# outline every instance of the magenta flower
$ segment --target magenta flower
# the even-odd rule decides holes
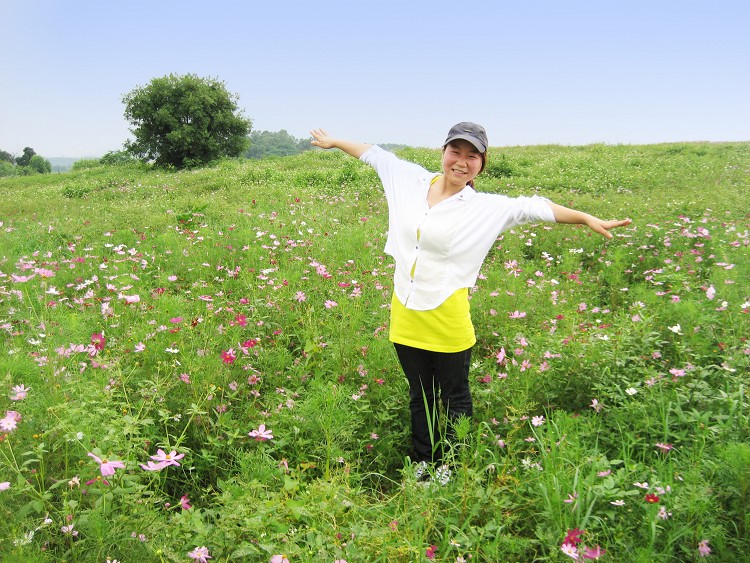
[[[209,554],[209,550],[204,546],[196,547],[193,551],[188,552],[188,556],[198,563],[207,563],[207,560],[212,558]]]
[[[657,443],[656,442],[655,447],[659,448],[663,453],[667,453],[674,448],[671,444],[663,443]]]
[[[521,312],[517,310],[512,312],[508,313],[510,319],[518,319],[523,318],[526,316],[526,312]]]
[[[706,557],[711,554],[711,549],[708,545],[709,540],[701,540],[698,545],[698,549],[700,557]]]
[[[115,474],[115,470],[119,468],[124,468],[125,466],[124,462],[120,461],[111,461],[106,459],[102,459],[97,456],[90,451],[87,455],[95,460],[100,466],[100,471],[102,476],[105,477],[110,476]]]
[[[106,343],[106,339],[102,333],[93,333],[91,336],[91,344],[94,346],[95,350],[100,351],[104,348]]]
[[[193,507],[189,504],[190,500],[187,495],[183,495],[180,499],[181,508],[184,510],[189,510]]]
[[[436,554],[437,546],[435,545],[430,545],[426,550],[425,557],[426,555],[427,559],[433,560],[436,558]]]
[[[589,559],[594,560],[598,559],[606,553],[606,550],[602,549],[598,544],[595,548],[585,547],[583,554],[583,559]]]
[[[577,528],[572,529],[568,531],[566,536],[563,541],[563,544],[567,544],[576,545],[582,541],[580,536],[586,532]]]
[[[233,364],[236,359],[236,353],[234,349],[231,348],[222,352],[221,356],[223,363],[228,364]]]
[[[260,424],[258,429],[251,431],[248,435],[251,437],[255,438],[256,441],[263,441],[273,439],[273,436],[271,430],[266,428],[264,424]]]

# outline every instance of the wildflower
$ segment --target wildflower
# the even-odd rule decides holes
[[[87,455],[93,458],[96,462],[100,464],[100,472],[103,477],[114,475],[116,469],[125,467],[124,462],[120,461],[110,461],[106,459],[102,459],[97,456],[90,451]]]
[[[14,394],[10,396],[10,400],[15,401],[19,401],[25,399],[27,395],[31,388],[26,388],[23,384],[15,386],[11,388]]]
[[[708,540],[703,539],[705,540],[700,541],[698,545],[698,549],[700,557],[706,557],[711,553],[711,549],[708,545]]]
[[[716,292],[716,291],[713,285],[711,285],[706,291],[706,298],[709,300],[713,300],[715,296]]]
[[[623,506],[625,505],[625,501],[620,499],[619,500],[611,501],[610,504],[612,504],[614,506]]]
[[[195,561],[199,563],[206,563],[208,559],[211,559],[208,548],[201,546],[196,548],[186,554]]]
[[[604,407],[603,403],[601,403],[596,399],[592,399],[592,401],[590,407],[594,409],[597,413],[601,412],[601,411]]]
[[[631,387],[625,390],[625,391],[628,395],[632,396],[636,394],[637,394],[637,389]]]
[[[647,482],[639,483],[641,482],[636,482],[632,485],[646,490],[649,488],[649,483]]]
[[[236,353],[234,349],[231,348],[221,353],[222,362],[226,364],[233,364],[236,359]]]
[[[69,480],[68,484],[71,489],[75,488],[80,486],[80,480],[79,476],[75,476]]]
[[[294,298],[296,300],[299,302],[302,302],[306,300],[307,298],[304,292],[300,291],[297,291]]]
[[[0,491],[8,490],[10,487],[10,482],[1,482],[0,485]]]
[[[656,443],[655,446],[656,447],[662,451],[660,452],[667,453],[673,449],[673,445],[665,443]]]
[[[566,555],[570,557],[575,560],[578,560],[579,556],[576,546],[572,544],[564,543],[561,547],[561,551]]]
[[[328,309],[338,306],[337,302],[336,302],[332,300],[326,300],[325,303],[325,307]]]
[[[538,427],[544,424],[545,422],[545,417],[541,415],[539,416],[535,416],[533,417],[531,422],[533,426]]]
[[[660,498],[655,494],[651,493],[645,495],[644,499],[649,503],[650,503],[654,504],[659,502]]]
[[[184,510],[189,510],[193,507],[189,504],[190,500],[187,495],[183,495],[180,499],[181,508]]]
[[[509,318],[514,319],[518,319],[523,318],[526,316],[526,312],[521,312],[517,310],[509,313]]]
[[[398,526],[398,521],[396,520],[394,520],[389,523],[389,528],[394,531],[396,530]]]
[[[661,506],[657,515],[660,519],[665,520],[672,516],[672,513],[667,511],[665,507]]]
[[[607,552],[598,545],[594,548],[586,547],[583,554],[583,559],[590,559],[595,560],[602,556]]]
[[[157,461],[161,466],[166,467],[172,465],[179,466],[180,464],[176,460],[182,459],[185,454],[177,454],[175,450],[172,450],[168,455],[161,449],[157,449],[157,455],[151,457],[152,460]]]
[[[674,325],[676,326],[667,327],[669,330],[678,335],[682,335],[681,330],[681,325],[679,324]]]
[[[573,529],[568,531],[566,536],[563,541],[563,544],[577,545],[582,541],[580,536],[585,532],[577,528]]]
[[[506,358],[506,352],[503,346],[500,350],[496,355],[497,361],[498,364],[502,364]]]
[[[69,535],[74,537],[78,536],[78,531],[74,530],[74,526],[73,524],[61,527],[61,531],[66,535]]]
[[[17,427],[17,423],[21,421],[21,415],[16,411],[6,411],[6,416],[0,420],[0,430],[6,432],[10,432],[14,431]]]
[[[437,546],[435,545],[430,545],[426,550],[425,555],[428,559],[432,560],[435,559],[436,555]]]
[[[260,424],[257,430],[251,431],[248,435],[256,439],[256,441],[263,441],[273,439],[273,436],[271,430],[266,428],[264,424]]]
[[[143,352],[146,348],[145,344],[142,342],[140,342],[135,345],[134,350],[137,353]]]
[[[282,554],[279,554],[272,556],[270,560],[270,563],[290,563],[290,562],[286,555]]]
[[[100,351],[104,348],[106,343],[106,339],[102,333],[93,333],[91,336],[91,344],[94,346],[95,350]]]

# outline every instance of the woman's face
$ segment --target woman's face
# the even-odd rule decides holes
[[[442,159],[442,167],[446,180],[451,184],[463,186],[474,179],[481,171],[483,162],[481,153],[469,142],[464,140],[455,140],[448,144],[444,149]]]

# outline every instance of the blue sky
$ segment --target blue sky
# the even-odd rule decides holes
[[[0,0],[0,149],[19,155],[26,145],[45,157],[96,156],[120,148],[130,135],[121,96],[159,76],[190,73],[222,80],[258,130],[286,130],[297,138],[307,137],[309,129],[323,127],[335,135],[361,141],[438,147],[453,123],[470,119],[486,126],[491,146],[540,144],[645,143],[684,141],[750,141],[750,3],[745,0],[560,1],[556,0],[396,1],[180,1]]]

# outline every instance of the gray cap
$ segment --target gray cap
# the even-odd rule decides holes
[[[471,143],[478,151],[482,153],[486,152],[488,143],[486,132],[484,128],[476,123],[468,122],[462,122],[455,125],[451,128],[445,141],[444,146],[457,139],[462,139]]]

